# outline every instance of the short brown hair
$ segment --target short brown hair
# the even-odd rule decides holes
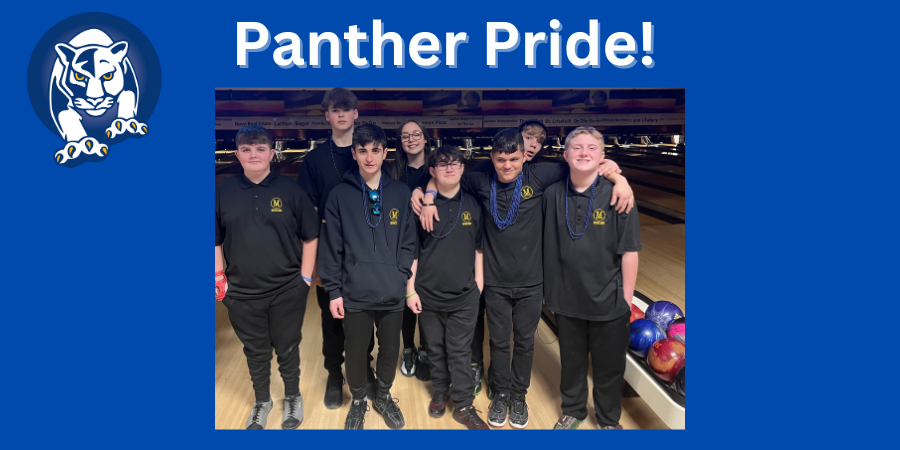
[[[521,133],[526,133],[534,135],[541,143],[546,139],[547,135],[546,128],[542,124],[536,123],[530,123],[520,128]]]
[[[354,93],[344,88],[335,88],[328,92],[323,96],[322,107],[329,111],[333,107],[343,109],[356,110],[358,99]]]
[[[235,140],[236,142],[236,146],[258,144],[267,144],[270,150],[272,146],[273,139],[267,130],[263,127],[259,125],[249,125],[243,127],[237,132]]]

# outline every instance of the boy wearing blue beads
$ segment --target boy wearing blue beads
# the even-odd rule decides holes
[[[543,300],[542,244],[540,240],[543,224],[541,198],[545,189],[567,176],[568,167],[559,163],[530,164],[523,170],[525,158],[523,137],[519,130],[510,128],[501,131],[495,136],[491,156],[496,170],[491,174],[467,172],[463,174],[462,185],[465,192],[481,200],[486,213],[490,215],[484,230],[484,292],[490,333],[491,363],[489,374],[488,395],[492,400],[487,422],[494,427],[503,427],[508,420],[514,428],[525,428],[529,421],[525,395],[529,386],[534,356],[534,336],[540,317]],[[634,196],[624,178],[614,173],[607,176],[616,183],[612,200],[619,203],[617,209],[630,209]],[[433,193],[425,194],[424,207],[420,217],[424,229],[432,231],[436,213]],[[599,173],[614,172],[618,168],[604,167]],[[515,341],[514,354],[511,354],[510,333]],[[428,185],[429,191],[435,188],[433,179]]]
[[[334,319],[343,319],[346,378],[353,398],[345,423],[345,429],[362,429],[368,408],[367,381],[367,351],[374,325],[378,339],[377,388],[373,407],[384,419],[387,426],[393,429],[402,428],[405,424],[403,416],[390,392],[396,374],[400,348],[400,333],[405,305],[407,282],[411,276],[416,244],[416,227],[408,202],[411,192],[405,184],[393,180],[381,171],[386,154],[386,137],[382,128],[372,125],[364,125],[354,129],[352,155],[358,166],[344,174],[342,183],[332,190],[324,208],[321,247],[319,254],[319,274],[329,298],[329,309]]]
[[[555,315],[558,327],[561,364],[562,415],[554,429],[577,429],[586,418],[588,390],[587,378],[589,366],[593,368],[593,396],[595,414],[601,429],[620,429],[621,403],[620,391],[625,369],[625,349],[629,341],[631,303],[638,270],[638,253],[641,249],[638,211],[621,214],[609,206],[613,185],[596,173],[604,157],[603,136],[591,127],[579,127],[570,133],[565,142],[565,157],[570,169],[570,176],[547,189],[543,198],[544,221],[543,248],[546,305]]]

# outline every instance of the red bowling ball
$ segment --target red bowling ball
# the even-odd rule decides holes
[[[660,340],[653,344],[648,352],[648,363],[659,378],[668,383],[672,383],[675,379],[680,369],[684,367],[685,363],[685,344],[675,339],[668,338]]]
[[[645,318],[644,312],[637,306],[636,305],[632,303],[631,306],[631,315],[630,322],[633,322],[638,319]]]

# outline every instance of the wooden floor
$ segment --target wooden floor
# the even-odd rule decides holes
[[[641,214],[642,249],[636,289],[654,300],[671,300],[685,309],[685,225],[671,225]],[[219,301],[215,305],[215,429],[243,429],[254,400],[253,392],[241,343],[234,333],[227,316],[227,310]],[[315,299],[315,291],[311,290],[303,327],[304,335],[300,346],[301,362],[300,388],[304,398],[305,417],[300,429],[342,429],[349,406],[350,391],[344,386],[344,405],[338,410],[328,410],[323,406],[324,385],[327,375],[323,366],[320,312]],[[530,388],[527,395],[530,419],[529,429],[551,429],[561,414],[559,386],[560,376],[559,347],[554,333],[541,321],[535,340],[535,360]],[[392,392],[404,414],[407,429],[465,429],[451,418],[450,411],[441,419],[432,418],[426,414],[431,395],[431,383],[401,376],[399,368]],[[641,398],[624,398],[621,423],[625,429],[665,429],[665,426]],[[283,385],[273,356],[271,390],[275,404],[268,420],[267,429],[279,429],[283,410]],[[372,409],[366,416],[365,429],[387,429],[381,417]],[[475,405],[486,421],[489,402],[484,392],[475,399]],[[581,429],[596,429],[596,420],[591,412]],[[489,365],[488,333],[485,334],[485,363]],[[589,397],[587,410],[592,411],[594,405]],[[508,424],[502,429],[512,429]]]

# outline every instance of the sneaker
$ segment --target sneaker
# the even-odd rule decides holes
[[[365,415],[369,409],[368,400],[364,398],[359,400],[355,399],[352,402],[347,416],[345,422],[345,430],[359,430],[363,429],[365,419]]]
[[[422,381],[431,381],[430,366],[425,350],[420,346],[418,352],[418,357],[416,361],[416,378]]]
[[[480,364],[476,364],[471,364],[472,368],[472,375],[474,382],[475,386],[474,395],[476,396],[480,394],[482,390],[482,384],[483,366]]]
[[[528,410],[524,393],[517,393],[513,395],[509,415],[509,419],[511,427],[522,429],[526,427],[529,423]]]
[[[340,373],[336,375],[329,375],[326,383],[326,387],[324,401],[326,408],[331,409],[336,409],[341,407],[343,402],[343,390],[344,378]]]
[[[453,419],[462,424],[470,430],[485,430],[490,429],[484,421],[477,414],[479,412],[474,406],[470,405],[454,411]]]
[[[448,404],[449,396],[444,392],[438,392],[433,395],[433,397],[429,406],[429,415],[432,417],[438,418],[442,417],[445,413],[447,402]]]
[[[401,366],[401,374],[407,377],[410,377],[416,374],[416,370],[417,353],[415,348],[411,348],[409,349],[403,349],[402,353]]]
[[[494,398],[490,405],[488,413],[488,422],[491,426],[498,427],[503,427],[507,421],[507,416],[509,409],[509,395],[500,393]]]
[[[399,429],[405,427],[405,421],[395,399],[394,400],[389,393],[381,397],[377,397],[374,403],[374,408],[384,419],[386,425],[392,429]]]
[[[370,367],[368,368],[367,379],[367,398],[377,398],[377,381],[374,370]]]
[[[582,424],[584,420],[580,420],[568,415],[564,414],[557,422],[553,429],[556,430],[574,430],[578,428]]]
[[[602,425],[598,426],[598,429],[605,430],[623,430],[622,426],[618,424],[617,424],[613,426],[606,426]]]
[[[265,429],[268,416],[273,407],[273,402],[271,398],[266,402],[256,402],[251,410],[250,414],[246,423],[246,429],[251,430],[260,430]]]
[[[284,400],[284,411],[282,425],[282,429],[295,429],[302,423],[304,416],[303,402],[301,393],[296,395],[287,397]]]

